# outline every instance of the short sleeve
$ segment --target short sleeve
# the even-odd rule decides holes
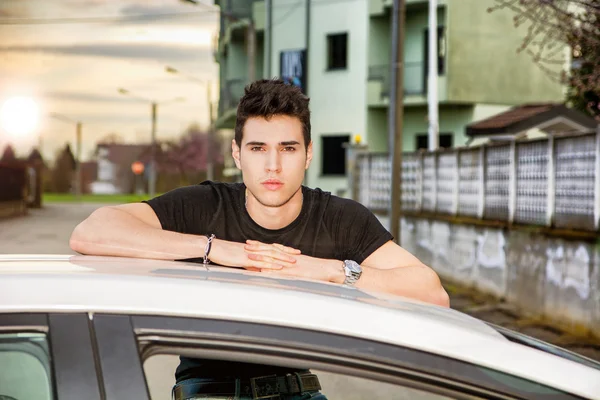
[[[207,185],[195,185],[175,189],[157,197],[143,202],[149,205],[153,210],[161,223],[162,229],[181,233],[196,234],[204,234],[211,221],[214,216],[215,193],[212,187]]]
[[[386,229],[375,215],[363,205],[353,200],[337,198],[331,210],[336,216],[333,221],[334,225],[332,229],[335,234],[335,242],[338,249],[338,254],[342,255],[345,259],[350,259],[355,261],[360,264],[384,244],[394,239],[393,235]]]

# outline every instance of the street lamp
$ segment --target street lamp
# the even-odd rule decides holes
[[[53,112],[49,114],[49,116],[56,119],[69,124],[75,124],[76,128],[76,153],[75,157],[76,165],[76,174],[75,193],[77,198],[80,199],[81,195],[82,173],[81,165],[82,135],[82,122],[74,120],[68,117],[58,113]]]
[[[156,131],[157,109],[159,104],[166,104],[185,100],[184,98],[180,97],[160,102],[153,100],[136,96],[126,89],[122,88],[118,88],[119,93],[143,102],[149,102],[151,105],[151,142],[150,157],[149,180],[149,196],[154,198],[156,189],[156,164],[155,160],[156,156]]]
[[[188,74],[183,73],[177,69],[171,66],[166,66],[165,69],[166,73],[176,74],[196,83],[206,86],[206,90],[208,113],[209,117],[208,140],[209,144],[206,148],[207,176],[207,180],[214,180],[214,158],[211,150],[211,146],[214,141],[214,124],[213,113],[214,115],[211,91],[212,81],[200,79]]]

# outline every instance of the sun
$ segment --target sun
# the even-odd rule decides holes
[[[25,96],[16,96],[8,99],[3,103],[0,109],[0,124],[5,131],[11,135],[16,136],[25,136],[31,134],[36,128],[39,122],[40,116],[40,108],[33,98]]]

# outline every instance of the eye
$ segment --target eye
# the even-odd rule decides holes
[[[261,151],[262,149],[262,147],[258,146],[254,146],[253,148],[252,146],[250,150],[254,152],[257,151]]]
[[[287,152],[292,152],[296,150],[296,148],[292,146],[286,146],[288,147],[284,147],[283,150]]]

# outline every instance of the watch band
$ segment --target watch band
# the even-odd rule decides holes
[[[350,286],[354,285],[360,278],[362,274],[362,269],[359,264],[352,260],[345,260],[343,266],[344,272],[346,277],[343,284]]]

